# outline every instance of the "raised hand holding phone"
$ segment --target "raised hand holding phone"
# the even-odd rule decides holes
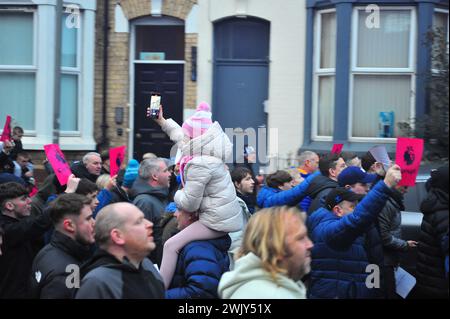
[[[150,105],[147,109],[147,117],[149,117],[153,119],[157,119],[159,118],[159,114],[161,102],[161,95],[158,93],[151,93],[151,96]]]

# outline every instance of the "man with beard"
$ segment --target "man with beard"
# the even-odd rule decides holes
[[[34,260],[31,275],[32,277],[31,282],[33,297],[43,299],[70,299],[74,294],[74,288],[77,286],[75,281],[73,285],[68,284],[71,275],[79,274],[78,266],[90,257],[90,247],[94,242],[94,222],[91,205],[91,199],[75,193],[61,195],[54,201],[50,204],[49,213],[55,228],[51,241],[38,254]]]

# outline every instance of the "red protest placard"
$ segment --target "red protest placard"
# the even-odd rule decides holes
[[[402,175],[402,179],[399,183],[400,186],[414,186],[416,177],[418,173],[423,153],[424,143],[423,139],[413,138],[398,138],[397,141],[396,154],[396,158],[395,162],[400,166]]]
[[[343,144],[334,144],[331,151],[332,154],[337,154],[341,153],[343,146]]]
[[[57,177],[59,182],[62,186],[66,184],[70,175],[72,174],[70,168],[61,151],[59,145],[55,144],[48,144],[43,146],[46,154],[46,156],[50,163]]]
[[[112,176],[116,175],[119,171],[122,164],[125,158],[125,154],[126,146],[122,146],[114,148],[110,148],[109,152],[110,164],[110,176]]]
[[[8,115],[6,116],[6,120],[1,137],[0,136],[0,141],[12,140],[11,133],[11,117],[12,116]]]

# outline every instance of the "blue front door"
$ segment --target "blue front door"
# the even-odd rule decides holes
[[[266,134],[267,116],[264,109],[264,102],[268,97],[269,53],[269,38],[270,26],[267,21],[253,18],[245,19],[232,18],[216,23],[214,32],[215,40],[214,65],[213,118],[225,129],[233,130],[235,136],[246,135],[242,130],[252,131],[256,133],[256,142],[246,138],[245,142],[254,147],[258,152],[260,147],[266,148]],[[242,143],[240,144],[234,140],[234,160],[241,158],[243,151]],[[254,168],[258,169],[258,162]]]

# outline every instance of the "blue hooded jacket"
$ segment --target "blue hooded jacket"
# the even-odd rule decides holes
[[[320,175],[320,172],[316,172],[306,178],[303,182],[289,190],[282,190],[265,186],[260,190],[257,197],[257,201],[258,207],[263,208],[286,205],[290,206],[294,206],[299,204],[301,200],[307,196],[306,190],[310,187],[310,183],[316,176]]]
[[[309,233],[314,244],[312,251],[311,278],[308,294],[309,298],[345,299],[366,298],[379,298],[383,296],[383,282],[382,277],[383,253],[381,239],[375,225],[378,216],[385,204],[391,191],[384,182],[379,182],[364,198],[356,207],[353,212],[342,217],[338,217],[325,208],[320,208],[307,218],[307,224]],[[376,275],[372,268],[366,268],[370,264],[375,264],[379,266],[380,288],[367,288],[366,283],[367,275]]]
[[[181,251],[178,258],[176,269],[173,279],[169,288],[166,292],[166,299],[215,299],[219,298],[217,292],[220,279],[223,273],[229,270],[229,263],[228,250],[231,244],[231,238],[227,235],[216,239],[190,242]]]

